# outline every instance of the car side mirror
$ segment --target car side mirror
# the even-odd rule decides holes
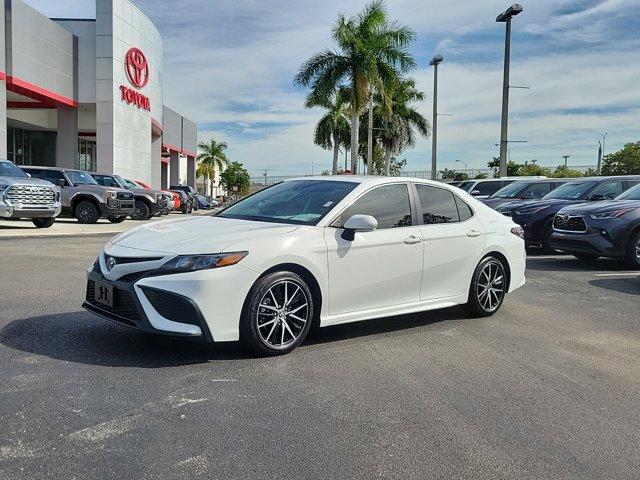
[[[25,173],[28,178],[31,178],[31,174],[26,172]]]
[[[362,232],[367,232],[374,231],[378,226],[378,222],[373,216],[360,214],[355,214],[348,219],[343,225],[344,231],[342,237],[346,240],[353,241],[355,237],[355,232],[359,231]]]
[[[589,198],[590,201],[599,201],[606,200],[606,196],[601,194],[593,194],[595,195],[591,195]]]
[[[56,185],[60,187],[65,187],[66,185],[66,181],[63,179],[57,179],[56,181]]]
[[[477,196],[480,195],[481,192],[478,190],[474,190],[469,193],[473,196]]]

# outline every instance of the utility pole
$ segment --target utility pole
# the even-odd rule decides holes
[[[564,167],[567,168],[568,164],[567,166],[568,157],[569,159],[570,155],[563,155],[562,157],[564,160]]]
[[[603,153],[602,142],[598,141],[599,146],[598,150],[597,163],[597,169],[596,171],[599,176],[601,171]]]
[[[434,78],[433,101],[432,133],[431,172],[431,180],[437,180],[437,116],[438,118],[437,107],[438,68],[438,64],[443,61],[442,55],[435,55],[428,64],[434,67]]]
[[[499,175],[502,177],[507,175],[507,156],[508,134],[508,117],[510,58],[511,24],[512,17],[517,15],[523,11],[523,7],[518,4],[514,4],[496,18],[496,22],[506,23],[503,84],[502,101],[501,133],[500,142],[500,164]]]
[[[264,184],[266,187],[267,183],[268,171],[269,170],[265,169],[263,174],[264,178]]]
[[[368,174],[373,175],[375,169],[371,168],[373,160],[373,89],[372,87],[369,93],[368,110],[368,135],[367,156],[367,160]]]

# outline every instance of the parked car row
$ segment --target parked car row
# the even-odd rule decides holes
[[[128,217],[135,220],[145,220],[154,216],[167,215],[174,209],[186,214],[198,209],[198,198],[190,186],[172,186],[170,190],[155,190],[144,184],[112,174],[92,173],[80,170],[58,167],[26,166],[18,166],[7,160],[0,160],[0,218],[20,219],[29,217],[37,228],[47,228],[52,226],[57,216],[76,218],[79,223],[90,224],[95,223],[101,218],[105,218],[112,223],[120,223]]]
[[[508,216],[523,228],[526,247],[542,247],[546,252],[560,251],[572,254],[580,259],[592,261],[600,257],[623,258],[631,268],[640,268],[640,176],[615,176],[571,179],[550,179],[513,182],[482,202]],[[538,196],[548,189],[548,193]]]

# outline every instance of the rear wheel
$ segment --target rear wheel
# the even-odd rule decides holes
[[[94,203],[88,200],[84,200],[79,202],[75,209],[75,216],[79,223],[86,224],[96,224],[100,216],[100,212]]]
[[[627,251],[625,257],[625,263],[631,268],[640,269],[640,229],[632,235],[630,239],[627,247]]]
[[[56,218],[52,217],[47,217],[49,218],[36,218],[32,219],[33,224],[38,228],[47,228],[51,227],[54,223]]]
[[[136,200],[133,212],[130,215],[131,219],[136,220],[144,220],[148,219],[150,215],[150,211],[149,207],[145,202],[140,200]]]
[[[107,218],[110,222],[115,224],[118,223],[122,223],[126,218],[126,216],[116,216],[114,217],[107,217]]]
[[[249,293],[246,301],[241,320],[241,340],[251,349],[262,355],[278,355],[288,353],[302,343],[309,331],[313,317],[313,301],[311,292],[306,282],[297,274],[287,271],[281,271],[266,275],[258,280]]]
[[[507,285],[505,269],[501,261],[494,256],[487,256],[479,263],[474,272],[470,286],[468,302],[464,306],[465,310],[472,315],[478,317],[485,317],[490,316],[497,312],[501,306],[505,297]]]

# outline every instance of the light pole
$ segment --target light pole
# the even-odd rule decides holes
[[[465,162],[461,160],[455,160],[455,162],[458,162],[464,164],[465,168],[465,176],[466,174],[468,178],[468,166],[467,162]]]
[[[562,157],[564,160],[564,165],[565,169],[567,168],[568,164],[568,158],[570,158],[570,155],[563,155]]]
[[[504,60],[504,68],[502,102],[501,132],[500,143],[500,164],[499,173],[500,177],[507,175],[507,154],[508,132],[508,112],[509,90],[510,51],[511,29],[511,19],[523,11],[523,7],[518,4],[513,4],[504,12],[498,15],[495,22],[506,23],[505,47]]]
[[[602,163],[605,154],[604,149],[605,151],[605,139],[607,135],[606,131],[602,136],[602,140],[599,153],[597,169],[597,174],[600,175]]]
[[[434,78],[433,101],[432,135],[432,146],[431,177],[432,181],[436,179],[437,171],[437,115],[438,117],[437,108],[437,93],[438,79],[437,75],[438,71],[438,64],[443,61],[443,57],[440,55],[435,55],[428,65],[434,66]]]

